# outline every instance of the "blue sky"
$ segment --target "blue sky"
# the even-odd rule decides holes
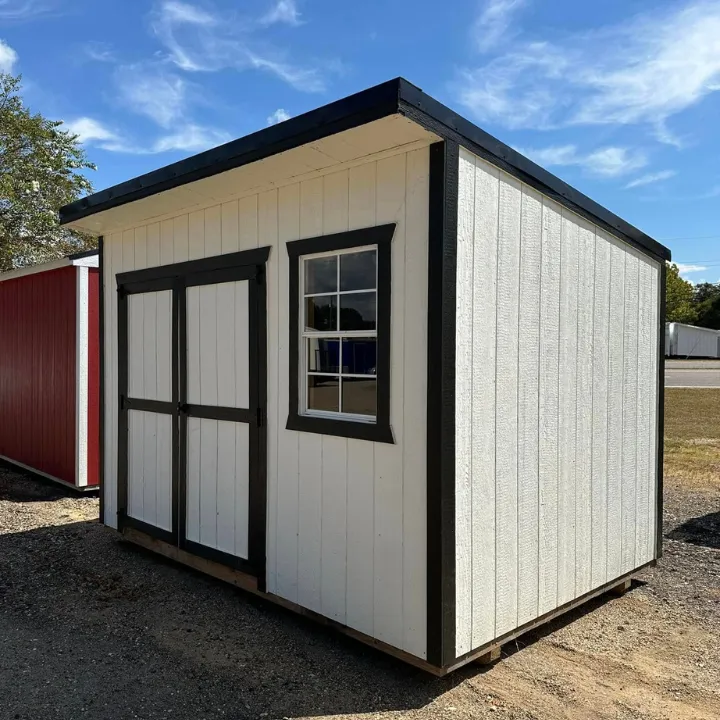
[[[91,177],[98,190],[399,75],[414,83],[671,248],[686,277],[694,281],[720,281],[720,0],[693,1],[605,0],[601,3],[580,3],[575,0],[465,0],[442,3],[419,0],[366,0],[362,3],[323,0],[0,0],[0,70],[23,74],[26,101],[32,109],[61,120],[80,135],[97,170]]]

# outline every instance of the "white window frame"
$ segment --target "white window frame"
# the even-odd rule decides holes
[[[377,319],[380,311],[377,305],[379,296],[378,279],[378,245],[374,244],[299,256],[299,311],[298,315],[299,329],[299,360],[298,364],[299,380],[299,415],[310,417],[377,424],[377,415],[369,415],[350,413],[339,411],[324,411],[308,408],[308,376],[335,377],[339,378],[338,399],[338,407],[342,407],[342,377],[371,378],[375,380],[377,393],[377,367],[375,375],[347,373],[342,372],[342,338],[375,338],[377,344]],[[343,331],[338,329],[331,331],[307,331],[305,322],[307,309],[306,297],[337,297],[374,291],[376,298],[375,330]],[[305,293],[305,262],[325,257],[338,257],[342,255],[360,253],[368,251],[375,251],[375,288],[347,291],[340,291],[340,261],[337,262],[336,275],[337,291],[322,293]],[[307,370],[308,357],[306,340],[314,338],[339,338],[340,365],[338,373],[326,373]],[[339,326],[340,306],[338,301],[337,310],[337,321]]]

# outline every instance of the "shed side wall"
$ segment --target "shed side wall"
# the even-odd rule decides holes
[[[483,160],[462,149],[460,159],[457,307],[456,443],[456,654],[462,655],[646,563],[655,557],[657,386],[658,360],[659,264]]]
[[[0,283],[0,455],[64,482],[76,484],[76,397],[76,267],[69,267],[28,275]]]
[[[87,413],[87,484],[92,486],[99,484],[99,446],[100,442],[99,431],[99,415],[100,411],[99,392],[100,377],[99,358],[100,349],[99,326],[99,270],[95,268],[88,268],[88,334],[87,357],[88,376]]]
[[[272,247],[267,267],[268,311],[268,492],[267,591],[422,658],[426,657],[426,403],[427,265],[429,152],[424,147],[239,199],[104,237],[106,411],[104,495],[106,524],[117,526],[117,314],[115,273],[268,245]],[[398,224],[392,244],[391,421],[395,445],[285,430],[288,411],[288,241],[393,222]]]

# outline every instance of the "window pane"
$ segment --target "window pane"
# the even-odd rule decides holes
[[[308,349],[308,371],[312,372],[339,373],[339,339],[311,338],[307,338],[306,341]]]
[[[336,377],[314,376],[308,376],[308,381],[307,402],[309,410],[330,411],[338,412],[339,408],[339,379]]]
[[[333,292],[337,290],[337,256],[326,257],[310,259],[304,261],[305,271],[305,277],[304,294],[308,295],[318,293]]]
[[[340,255],[340,291],[372,289],[376,288],[376,251],[372,250]]]
[[[340,296],[340,330],[345,331],[372,330],[376,330],[376,292],[360,293]]]
[[[377,412],[377,381],[373,378],[349,378],[343,377],[342,382],[342,412],[349,413],[376,416]]]
[[[305,299],[306,307],[306,314],[305,325],[307,330],[326,331],[332,331],[337,330],[337,296],[333,295],[331,296],[309,297]]]
[[[375,338],[345,338],[342,342],[342,373],[357,374],[376,375],[376,362],[377,354],[376,350],[377,342]]]

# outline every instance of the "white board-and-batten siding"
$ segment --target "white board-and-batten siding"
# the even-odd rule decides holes
[[[105,523],[117,527],[117,332],[116,273],[271,245],[267,267],[268,415],[267,591],[421,658],[426,658],[426,384],[428,199],[429,153],[425,146],[350,167],[119,232],[104,237],[105,347],[105,456],[104,479]],[[395,222],[397,226],[392,244],[391,369],[390,413],[394,445],[285,430],[288,410],[289,263],[285,243],[293,240]],[[228,528],[226,544],[233,541]],[[218,536],[216,546],[225,547]]]
[[[458,657],[654,559],[655,555],[657,384],[658,360],[659,264],[484,160],[461,149],[457,256],[456,417],[456,652]]]

